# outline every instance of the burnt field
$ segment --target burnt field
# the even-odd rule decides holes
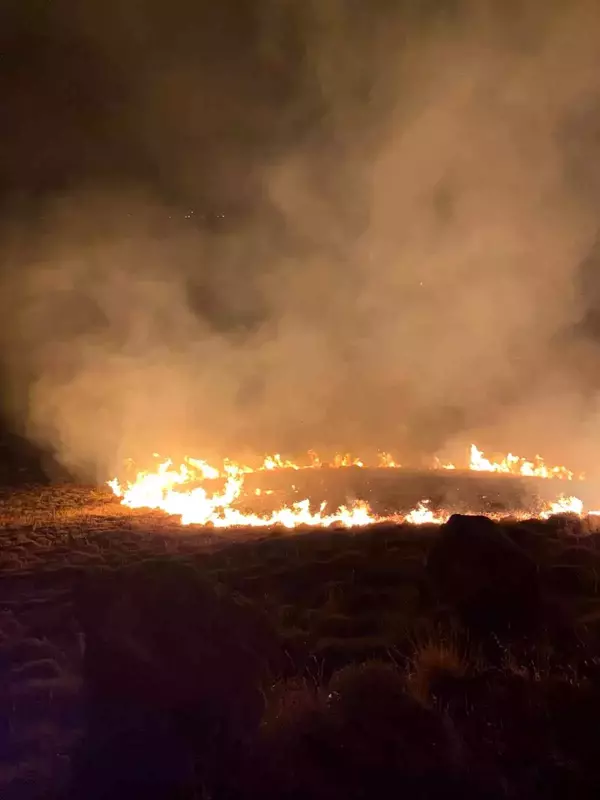
[[[362,530],[186,529],[164,514],[125,510],[107,490],[62,484],[4,488],[0,497],[0,781],[2,798],[68,797],[362,798],[378,796],[447,797],[450,790],[468,797],[591,797],[600,780],[600,745],[595,734],[600,705],[600,538],[574,517],[494,523],[480,517],[454,516],[445,527],[379,524]],[[407,511],[423,499],[457,512],[528,511],[562,491],[586,498],[584,484],[455,473],[399,473],[352,469],[247,476],[247,494],[267,483],[275,494],[252,499],[252,506],[306,495],[335,504],[354,497],[368,499],[376,513]]]

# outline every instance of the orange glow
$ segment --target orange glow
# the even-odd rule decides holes
[[[443,462],[436,456],[434,459],[434,469],[455,470],[456,466],[452,463]]]
[[[426,500],[421,502],[403,518],[403,522],[414,525],[430,524],[439,525],[444,524],[448,519],[451,513],[443,511],[433,512],[428,506],[430,502]]]
[[[530,461],[510,453],[495,462],[484,457],[483,452],[472,443],[470,450],[470,458],[469,469],[476,471],[492,472],[548,479],[555,478],[566,480],[573,480],[574,473],[563,466],[547,466],[541,456],[537,455]]]
[[[551,516],[563,514],[573,514],[577,516],[582,516],[584,511],[584,504],[579,498],[572,496],[561,496],[554,502],[550,503],[547,509],[541,512],[540,517],[548,520]],[[588,512],[593,516],[598,512]]]
[[[122,484],[115,478],[107,483],[125,507],[155,509],[180,518],[182,524],[210,525],[218,528],[282,526],[289,529],[301,526],[324,527],[335,525],[346,527],[360,527],[382,522],[420,524],[444,524],[451,512],[432,510],[425,499],[408,513],[383,517],[376,515],[365,501],[359,500],[330,511],[323,502],[316,509],[307,498],[262,514],[244,511],[235,506],[244,495],[244,476],[254,472],[270,472],[284,470],[319,469],[325,465],[333,468],[364,467],[365,462],[348,454],[335,456],[331,464],[324,461],[312,450],[309,454],[310,463],[300,465],[277,454],[265,456],[261,464],[254,468],[225,459],[219,468],[201,459],[187,457],[176,469],[170,459],[160,462],[154,470],[138,472],[134,479]],[[482,451],[471,445],[469,470],[504,473],[530,477],[573,479],[573,473],[564,467],[547,467],[540,457],[527,461],[511,454],[495,462],[484,457]],[[577,498],[561,496],[554,502],[547,504],[538,516],[545,519],[557,514],[572,513],[580,516],[584,515],[583,502]],[[388,453],[379,453],[379,468],[400,469],[399,463]],[[219,489],[212,491],[200,484],[216,480],[223,482]],[[436,459],[434,469],[456,470],[455,464],[445,464]],[[255,489],[254,496],[273,495],[272,489]]]
[[[173,469],[171,460],[161,463],[155,472],[139,472],[135,480],[122,487],[116,478],[107,483],[123,504],[131,508],[159,509],[171,515],[180,516],[182,525],[197,524],[222,528],[237,527],[260,527],[278,525],[288,528],[303,526],[328,526],[336,524],[346,527],[365,526],[378,521],[365,502],[358,501],[348,506],[341,506],[331,514],[326,511],[326,504],[322,502],[317,511],[311,511],[310,500],[305,499],[263,515],[244,512],[232,506],[241,497],[245,470],[238,470],[235,465],[229,464],[223,490],[211,493],[198,486],[192,488],[182,489],[187,483],[195,483],[207,477],[219,477],[219,471],[203,463],[187,458],[178,469]],[[272,466],[263,466],[264,470],[277,468]]]
[[[390,453],[385,452],[381,452],[378,454],[379,462],[378,467],[383,468],[401,468],[401,464],[397,463],[393,458]]]

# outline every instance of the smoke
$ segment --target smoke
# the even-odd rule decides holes
[[[412,460],[438,452],[463,454],[471,440],[492,448],[542,454],[586,470],[594,467],[593,439],[600,427],[595,366],[599,347],[584,323],[596,289],[582,290],[582,267],[595,242],[600,191],[600,14],[593,3],[427,3],[418,11],[382,0],[365,10],[340,1],[232,3],[189,7],[109,4],[62,18],[60,4],[52,24],[110,79],[94,107],[95,135],[78,119],[66,118],[69,147],[90,135],[80,160],[69,161],[69,179],[32,190],[36,203],[5,203],[0,335],[8,411],[15,424],[77,472],[105,480],[127,456],[142,461],[154,452],[216,456],[315,449],[385,449]],[[55,164],[48,144],[37,159]]]

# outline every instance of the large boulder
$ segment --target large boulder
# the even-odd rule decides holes
[[[431,549],[427,562],[427,570],[435,590],[443,601],[454,607],[466,626],[479,633],[525,632],[539,623],[541,606],[538,572],[535,562],[503,531],[501,526],[486,517],[455,515],[441,529],[439,538]]]

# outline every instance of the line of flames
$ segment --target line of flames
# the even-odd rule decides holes
[[[554,478],[566,480],[583,479],[583,474],[576,475],[564,466],[548,466],[539,454],[530,460],[509,453],[498,460],[493,461],[485,457],[475,444],[471,444],[469,451],[469,463],[467,469],[472,471],[489,472],[547,479]],[[326,468],[361,467],[371,466],[381,468],[400,469],[403,465],[388,452],[379,452],[377,464],[369,465],[364,459],[355,457],[350,454],[336,454],[330,462],[324,461],[315,451],[311,450],[308,453],[308,463],[300,463],[284,458],[278,453],[265,456],[262,463],[257,467],[251,467],[224,460],[221,473],[222,477],[228,466],[233,465],[241,472],[250,473],[263,470],[288,469],[294,470]],[[455,463],[442,461],[436,457],[432,465],[432,469],[457,470]],[[198,465],[197,460],[189,459],[190,463]],[[206,462],[199,462],[207,466]]]
[[[348,455],[338,455],[330,464],[325,464],[312,450],[309,454],[310,463],[302,465],[283,459],[280,454],[266,456],[259,467],[253,468],[225,459],[220,470],[201,459],[188,458],[176,469],[170,459],[162,461],[155,470],[138,472],[134,480],[123,485],[115,478],[107,483],[125,507],[155,509],[180,517],[182,524],[211,525],[218,528],[279,526],[290,528],[301,526],[324,527],[335,525],[346,527],[361,527],[383,522],[419,524],[444,524],[452,512],[431,510],[426,499],[408,513],[381,517],[374,513],[367,502],[360,500],[329,513],[325,501],[313,512],[309,498],[299,501],[265,514],[249,513],[234,507],[242,495],[245,474],[262,471],[313,469],[324,467],[364,467],[365,463]],[[491,472],[552,479],[574,480],[574,473],[564,467],[547,467],[540,456],[531,461],[509,454],[499,461],[489,461],[475,445],[471,445],[469,469],[480,472]],[[584,515],[584,503],[575,496],[562,495],[555,501],[547,504],[537,513],[542,520],[558,514]],[[225,482],[223,490],[210,493],[197,483],[222,478]],[[378,468],[398,468],[402,467],[387,453],[380,453]],[[455,470],[456,465],[437,461],[433,468]],[[255,494],[273,494],[258,489]]]

